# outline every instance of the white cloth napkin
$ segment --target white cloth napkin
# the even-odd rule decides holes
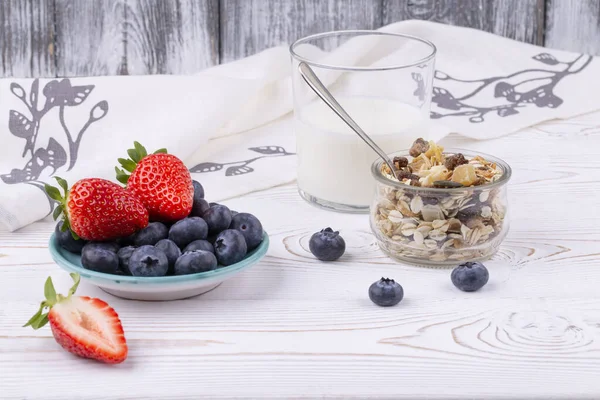
[[[295,177],[295,143],[293,131],[290,57],[287,47],[276,47],[239,61],[214,67],[190,76],[124,76],[62,79],[1,79],[0,84],[0,223],[12,231],[49,215],[52,204],[42,191],[43,183],[53,181],[52,175],[58,175],[73,183],[78,179],[92,176],[113,179],[116,159],[124,156],[134,140],[140,141],[150,150],[165,147],[186,162],[194,178],[202,182],[212,202],[293,181]],[[410,34],[428,39],[437,45],[436,76],[432,101],[432,117],[442,135],[453,131],[475,139],[498,137],[547,120],[568,117],[600,109],[600,63],[594,57],[528,45],[476,30],[420,21],[404,21],[383,27],[383,31]],[[388,56],[383,49],[345,46],[327,55],[331,61],[361,57],[361,63],[375,65]]]

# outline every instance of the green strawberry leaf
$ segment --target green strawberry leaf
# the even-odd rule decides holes
[[[76,291],[80,283],[80,275],[76,273],[70,273],[71,278],[72,278],[74,283],[72,287],[69,289],[68,293],[68,297],[71,297]]]
[[[141,159],[141,157],[140,157],[135,149],[128,149],[127,152],[130,158],[137,164]]]
[[[63,198],[61,195],[59,190],[55,187],[45,184],[44,187],[46,192],[50,198],[59,202],[63,202]]]
[[[48,323],[48,313],[44,313],[46,314],[42,314],[32,325],[33,329],[37,330],[38,329],[42,327]]]
[[[137,164],[133,161],[128,159],[120,158],[119,157],[118,161],[125,170],[129,172],[133,172],[135,169]]]
[[[36,314],[33,315],[27,322],[23,327],[31,326],[35,322],[40,318],[45,307],[45,302],[42,302],[40,305],[39,309]]]
[[[54,210],[53,215],[53,219],[56,220],[61,216],[63,211],[63,207],[62,204],[59,204]]]
[[[65,194],[68,192],[68,186],[67,181],[57,176],[53,177],[55,178],[61,188],[64,190]]]
[[[166,148],[162,148],[157,150],[153,153],[156,154],[168,154],[168,152]]]
[[[117,167],[115,167],[116,174],[116,179],[121,183],[125,185],[128,183],[128,178],[129,180],[130,175],[125,172]]]
[[[44,295],[48,304],[51,306],[55,304],[57,301],[57,296],[51,277],[48,277],[45,283],[44,290]]]
[[[135,149],[140,157],[140,159],[142,159],[147,156],[147,152],[145,148],[139,142],[135,141],[134,140],[134,145]]]

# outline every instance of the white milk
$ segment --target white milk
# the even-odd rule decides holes
[[[331,110],[319,99],[304,107],[296,116],[296,127],[298,162],[297,178],[300,190],[321,200],[358,207],[368,207],[372,200],[374,192],[374,181],[370,171],[371,165],[378,155]],[[388,154],[400,150],[409,148],[416,137],[427,137],[427,112],[403,103],[383,99],[363,97],[340,97],[338,101],[366,133]]]

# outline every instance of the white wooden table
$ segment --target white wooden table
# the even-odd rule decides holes
[[[332,213],[313,208],[298,197],[295,185],[287,185],[225,202],[233,208],[256,213],[273,240],[267,257],[257,266],[206,295],[182,301],[157,303],[129,301],[114,298],[89,284],[82,284],[78,293],[106,299],[120,313],[131,353],[125,364],[109,366],[71,356],[55,344],[48,327],[37,331],[20,327],[35,311],[42,296],[44,279],[51,274],[59,288],[66,291],[70,278],[51,261],[46,242],[54,225],[40,222],[14,233],[0,232],[0,398],[42,399],[109,398],[132,399],[163,398],[313,398],[317,397],[414,399],[419,398],[518,398],[600,398],[600,114],[552,123],[493,141],[476,142],[452,136],[445,144],[476,149],[500,156],[511,164],[515,172],[510,186],[511,230],[499,253],[488,264],[491,280],[479,293],[463,293],[451,286],[449,270],[430,269],[398,264],[382,255],[370,234],[367,217]],[[337,263],[320,263],[307,251],[310,234],[328,225],[341,231],[347,243],[347,254]],[[404,286],[405,298],[396,308],[378,308],[367,297],[368,286],[383,275],[394,278]]]

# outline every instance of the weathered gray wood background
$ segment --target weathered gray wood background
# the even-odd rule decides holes
[[[526,42],[562,49],[600,54],[600,0],[74,0],[0,0],[0,76],[27,77],[36,76],[43,77],[126,74],[182,74],[196,72],[206,67],[240,58],[278,44],[288,43],[307,34],[336,29],[373,29],[392,22],[407,19],[424,19],[477,28]]]

